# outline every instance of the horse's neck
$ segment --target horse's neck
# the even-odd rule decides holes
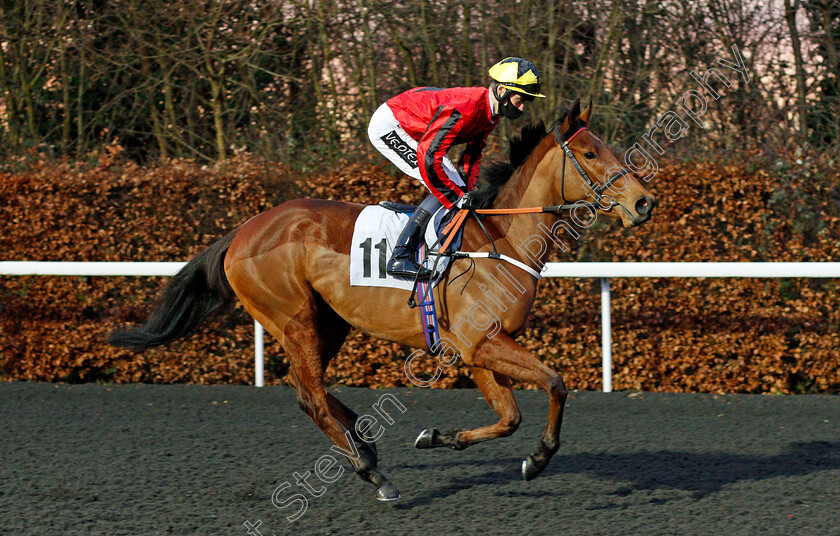
[[[521,208],[551,206],[560,204],[560,200],[555,198],[551,169],[554,167],[551,161],[557,152],[550,149],[540,157],[536,154],[520,167],[500,190],[492,208]],[[518,248],[531,237],[540,233],[544,233],[543,229],[550,228],[556,218],[553,214],[522,214],[506,216],[493,216],[493,223],[500,233],[513,247]],[[549,251],[546,250],[541,261],[546,262]]]

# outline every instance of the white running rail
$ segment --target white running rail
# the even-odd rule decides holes
[[[723,277],[750,278],[840,278],[840,262],[721,262],[717,263],[693,262],[680,263],[662,262],[639,263],[631,262],[595,262],[591,263],[547,263],[542,272],[543,277],[601,278],[602,346],[603,392],[612,391],[612,359],[610,305],[610,278],[640,278],[645,277],[688,278]],[[83,276],[172,276],[186,264],[182,262],[54,262],[0,261],[0,275]],[[262,326],[255,320],[255,385],[261,388],[264,384],[264,331]]]

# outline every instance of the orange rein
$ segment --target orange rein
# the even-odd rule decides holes
[[[442,231],[447,237],[440,249],[441,252],[444,252],[456,235],[458,230],[464,222],[469,212],[469,209],[462,209],[456,215]],[[509,214],[541,213],[545,211],[543,207],[527,207],[525,208],[489,209],[475,209],[476,213],[492,215]]]
[[[528,207],[524,208],[488,209],[477,209],[473,211],[480,214],[496,215],[515,214],[542,213],[548,211],[545,209],[556,209],[561,207]],[[448,236],[440,249],[442,252],[446,250],[469,213],[469,209],[461,209],[457,215],[452,219],[442,232]],[[581,127],[562,144],[565,146],[580,133],[588,128],[587,127]]]
[[[442,232],[448,236],[439,251],[444,252],[454,238],[457,233],[457,231],[463,223],[470,210],[463,209],[458,212],[444,229]]]

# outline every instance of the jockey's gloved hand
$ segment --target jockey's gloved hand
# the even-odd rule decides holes
[[[460,198],[456,204],[459,209],[464,210],[480,208],[481,207],[477,204],[477,200],[473,199],[470,192],[466,192],[463,197]]]

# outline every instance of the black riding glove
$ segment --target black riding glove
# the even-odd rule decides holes
[[[476,200],[472,198],[470,192],[466,192],[463,197],[460,198],[456,204],[456,207],[462,210],[472,210],[476,209],[480,207]]]

